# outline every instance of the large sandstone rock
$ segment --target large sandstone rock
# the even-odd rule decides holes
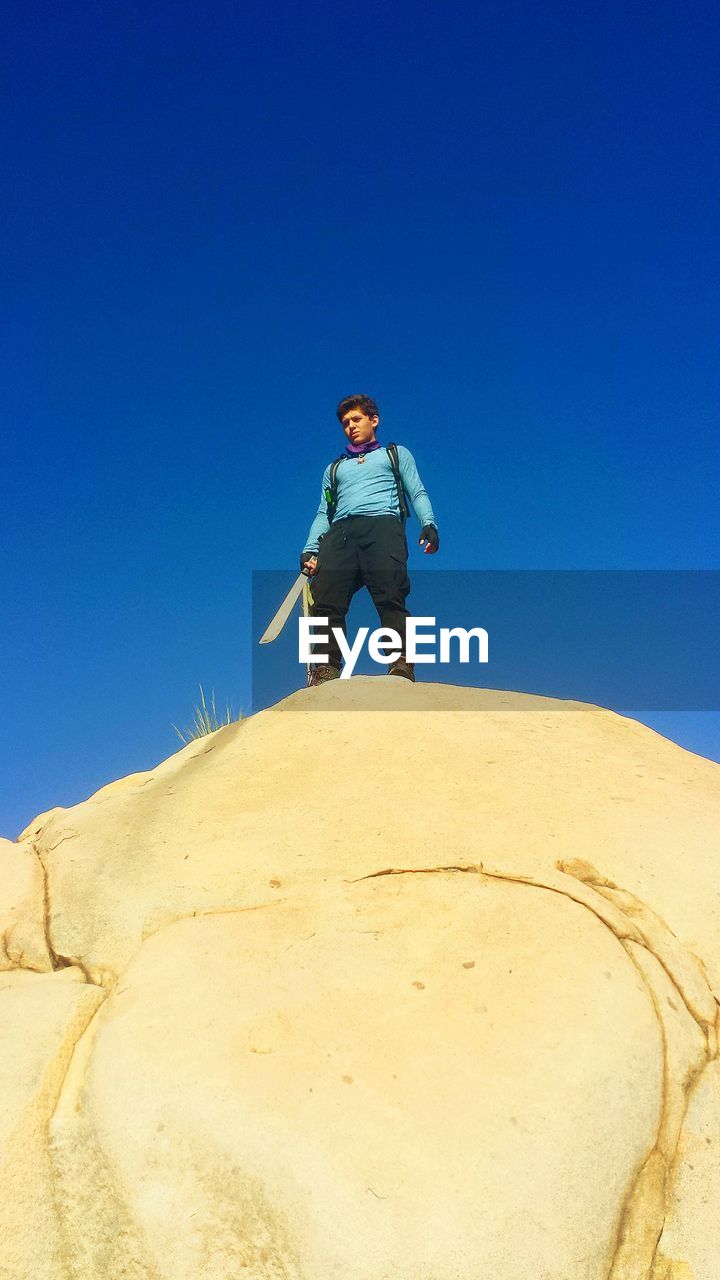
[[[598,708],[526,696],[359,677],[300,692],[269,710],[187,747],[156,769],[109,785],[83,805],[42,815],[23,832],[23,846],[46,871],[41,928],[56,974],[11,973],[15,1026],[36,1026],[38,988],[86,993],[75,1011],[49,1019],[39,1059],[60,1062],[49,1085],[24,1103],[10,1080],[4,1105],[10,1118],[29,1106],[37,1117],[21,1205],[33,1204],[45,1270],[31,1268],[18,1214],[8,1221],[0,1254],[2,1280],[276,1280],[474,1280],[481,1273],[497,1280],[716,1280],[720,1270],[720,1101],[717,1042],[720,983],[720,769],[634,722]]]

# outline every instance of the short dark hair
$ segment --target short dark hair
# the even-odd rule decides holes
[[[368,417],[379,416],[378,408],[374,400],[366,394],[358,394],[346,397],[338,404],[336,412],[339,421],[342,421],[343,416],[350,410],[354,408],[360,408]]]

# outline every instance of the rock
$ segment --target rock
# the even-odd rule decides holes
[[[79,969],[63,969],[56,973],[36,974],[23,970],[0,974],[0,1024],[2,1028],[2,1060],[0,1071],[0,1276],[4,1280],[66,1280],[48,1144],[48,1126],[76,1045],[104,996],[98,988],[86,984]]]
[[[660,1254],[676,1267],[679,1280],[682,1275],[680,1265],[686,1266],[688,1280],[717,1280],[720,1256],[720,1063],[716,1060],[708,1063],[692,1090],[672,1172],[672,1180],[668,1191],[666,1216],[658,1248]]]
[[[109,785],[81,805],[56,813],[43,828],[36,845],[49,873],[51,938],[56,952],[87,967],[94,979],[110,986],[146,937],[162,925],[196,911],[257,907],[321,884],[394,866],[409,867],[478,863],[523,874],[551,871],[559,859],[583,858],[655,910],[690,950],[705,960],[714,990],[720,994],[720,769],[635,722],[599,708],[542,698],[433,684],[402,685],[370,676],[298,692],[272,708],[194,742],[153,770]],[[313,791],[306,787],[310,761]]]
[[[14,1189],[0,1241],[0,1280],[471,1280],[481,1271],[496,1280],[712,1280],[720,1270],[720,1247],[703,1190],[719,1183],[717,1044],[720,979],[720,769],[633,722],[598,708],[521,695],[360,677],[297,693],[277,706],[190,745],[154,770],[119,780],[73,809],[49,811],[27,827],[25,843],[47,875],[23,916],[47,933],[49,963],[76,966],[43,976],[18,969],[0,978],[15,1035],[12,1067],[0,1080],[1,1135]],[[24,963],[29,951],[15,944],[9,962]]]
[[[30,843],[15,843],[0,837],[0,970],[22,967],[39,971],[52,970],[52,962],[48,948],[45,930],[44,883],[42,866]]]
[[[441,872],[368,879],[299,904],[282,903],[244,914],[207,915],[165,927],[145,943],[98,1019],[93,1049],[82,1078],[65,1096],[53,1122],[53,1151],[69,1222],[74,1202],[81,1207],[66,1245],[70,1277],[123,1277],[128,1255],[141,1275],[206,1280],[222,1277],[435,1280],[476,1277],[478,1264],[496,1280],[536,1280],[541,1274],[604,1280],[609,1271],[625,1189],[652,1146],[662,1117],[663,1044],[650,993],[615,935],[591,912],[560,894],[476,874]],[[124,1211],[135,1226],[131,1239],[111,1243]]]

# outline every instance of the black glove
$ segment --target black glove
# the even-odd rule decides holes
[[[309,551],[306,550],[301,553],[300,560],[300,571],[304,572],[306,563],[310,561],[313,557],[317,556],[317,552]]]
[[[429,525],[429,524],[422,527],[420,535],[420,539],[425,539],[432,547],[436,552],[439,548],[439,537],[438,532],[434,525]]]

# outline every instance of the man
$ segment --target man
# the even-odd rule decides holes
[[[345,618],[353,595],[365,584],[379,613],[381,626],[399,633],[402,653],[390,666],[390,673],[415,681],[414,665],[406,659],[406,622],[409,615],[404,602],[411,589],[407,573],[408,548],[404,527],[404,494],[399,491],[389,452],[376,438],[379,415],[376,403],[367,395],[353,395],[341,400],[336,412],[348,442],[336,471],[336,506],[329,503],[331,464],[324,470],[321,500],[300,558],[300,570],[313,577],[311,615],[328,618],[329,641],[315,641],[311,652],[327,652],[328,663],[315,666],[311,682],[316,685],[339,676],[342,663],[340,647],[331,630],[334,626],[345,632]],[[439,550],[439,537],[429,498],[422,484],[412,454],[402,446],[397,446],[401,490],[407,495],[421,526],[419,544],[427,555]]]

